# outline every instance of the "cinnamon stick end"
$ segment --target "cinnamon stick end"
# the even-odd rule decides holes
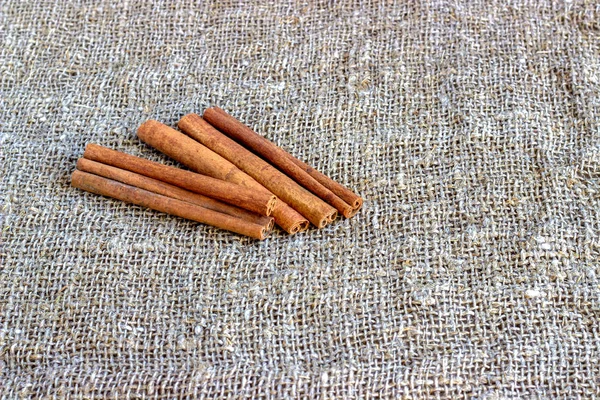
[[[317,228],[323,228],[332,222],[337,218],[338,214],[337,210],[335,210],[330,213],[324,216],[318,223]]]
[[[205,114],[208,110],[209,113],[216,112],[221,114],[228,115],[224,110],[217,106],[215,106],[207,108],[204,112]]]
[[[275,223],[273,218],[272,217],[269,221],[269,222],[266,227],[266,230],[270,232],[271,231],[275,228],[274,227]]]
[[[71,185],[72,187],[80,189],[94,193],[96,193],[95,189],[93,185],[89,185],[86,178],[89,174],[80,170],[76,169],[71,176]]]
[[[345,218],[350,218],[356,215],[361,208],[363,204],[363,199],[359,197],[350,205],[349,209],[344,210],[343,214]]]
[[[353,206],[346,204],[346,206],[341,209],[338,208],[338,211],[346,218],[350,218],[355,215],[358,210],[353,207]]]
[[[80,187],[80,183],[81,177],[80,173],[82,172],[77,169],[72,173],[71,178],[71,186],[78,188]]]
[[[137,136],[143,140],[145,139],[143,139],[149,132],[153,130],[156,125],[160,125],[162,124],[158,121],[154,120],[147,120],[139,126],[137,132]]]
[[[260,240],[264,240],[266,238],[271,234],[274,227],[274,222],[272,219],[266,226],[265,225],[261,231],[261,236]]]
[[[96,144],[92,143],[88,143],[85,148],[84,151],[83,158],[94,160],[95,156],[94,156],[100,146]]]
[[[356,210],[354,211],[358,211],[363,205],[363,199],[360,197],[359,197],[353,202],[352,207]]]
[[[360,208],[360,207],[358,208],[351,208],[348,213],[344,213],[344,216],[349,219],[356,215]]]
[[[267,204],[266,216],[271,216],[276,205],[277,205],[277,198],[275,196],[272,196],[272,197]]]
[[[201,118],[198,114],[192,113],[182,116],[178,122],[178,127],[183,130],[185,129],[182,127],[189,123],[193,123],[193,121],[196,121]]]
[[[294,225],[290,228],[290,234],[294,234],[299,233],[305,231],[309,228],[310,225],[308,221],[304,220],[305,221],[301,221]]]
[[[338,216],[338,215],[337,211],[333,213],[328,216],[328,224],[333,222]]]

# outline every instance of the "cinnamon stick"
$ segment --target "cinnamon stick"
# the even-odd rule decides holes
[[[343,215],[349,219],[354,214],[354,208],[339,197],[315,179],[302,168],[296,164],[290,159],[290,155],[283,149],[256,133],[251,129],[218,107],[214,107],[207,109],[204,113],[203,118],[212,125],[226,135],[253,151],[258,155],[267,160],[298,183],[337,209]]]
[[[288,157],[297,165],[303,169],[316,180],[334,193],[345,202],[354,208],[354,214],[363,206],[363,199],[349,189],[337,182],[288,153],[287,152]],[[215,110],[228,115],[225,111],[217,107],[213,107]]]
[[[315,179],[330,190],[347,203],[352,206],[354,210],[353,215],[363,206],[363,199],[349,189],[337,182],[300,160],[291,155],[289,155],[290,160],[303,169]]]
[[[137,136],[144,142],[198,173],[222,180],[226,180],[235,183],[238,175],[243,173],[234,165],[200,143],[186,135],[170,127],[155,120],[148,120],[139,126],[137,132]],[[229,176],[233,176],[233,180],[225,179]]]
[[[190,137],[157,121],[150,120],[143,123],[138,129],[137,134],[141,140],[165,154],[195,171],[212,177],[234,183],[258,191],[269,192],[266,188],[227,160]],[[272,213],[276,224],[289,233],[293,234],[307,229],[309,224],[307,220],[300,214],[279,199]]]
[[[272,214],[276,224],[288,233],[290,234],[294,234],[305,231],[309,228],[309,222],[306,218],[284,202],[279,199],[276,204]]]
[[[95,144],[87,144],[84,154],[84,158],[130,171],[149,177],[210,197],[226,202],[259,214],[269,216],[276,204],[276,197],[268,193],[255,191],[235,184],[177,168],[165,165],[117,151]]]
[[[300,186],[290,178],[276,169],[271,165],[220,132],[196,114],[188,114],[179,121],[178,125],[184,132],[204,145],[230,161],[303,215],[316,226],[321,228],[327,225],[337,215],[337,210],[329,205]]]
[[[273,218],[259,215],[243,209],[181,188],[173,185],[129,171],[104,164],[84,158],[80,158],[77,162],[77,169],[81,171],[93,174],[117,181],[165,196],[195,204],[211,210],[227,214],[266,227],[268,231],[272,229]]]
[[[228,215],[204,208],[197,205],[165,196],[96,175],[77,170],[72,173],[71,185],[86,191],[120,200],[192,220],[251,237],[262,240],[266,235],[266,227]]]

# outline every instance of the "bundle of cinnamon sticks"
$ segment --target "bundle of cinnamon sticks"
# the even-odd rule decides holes
[[[306,230],[310,223],[321,229],[336,219],[338,212],[347,218],[354,216],[364,203],[361,197],[291,155],[216,106],[206,109],[202,117],[196,114],[188,114],[178,122],[180,132],[154,120],[145,121],[136,132],[141,140],[189,168],[191,171],[169,166],[127,154],[95,144],[88,144],[72,176],[72,185],[84,190],[192,220],[258,239],[264,239],[276,224],[288,233],[293,234]]]

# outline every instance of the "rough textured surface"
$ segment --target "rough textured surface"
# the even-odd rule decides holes
[[[0,4],[0,397],[177,397],[282,397],[587,398],[599,395],[600,357],[600,10],[596,2],[498,1],[272,3],[225,1],[197,5],[165,1],[69,2],[8,0]],[[72,189],[68,178],[87,142],[95,142],[166,163],[171,162],[135,139],[136,126],[150,117],[174,126],[180,116],[213,105],[221,106],[285,148],[364,195],[367,204],[357,217],[292,237],[279,232],[263,243]]]

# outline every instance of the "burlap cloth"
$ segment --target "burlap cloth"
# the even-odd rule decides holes
[[[195,4],[164,1],[67,2],[13,0],[0,4],[0,246],[0,397],[147,398],[257,398],[588,398],[600,395],[600,6],[593,2],[415,2],[277,3],[229,1]],[[280,145],[365,196],[365,207],[357,217],[291,237],[278,231],[264,243],[70,188],[69,177],[87,142],[94,142],[163,162],[173,163],[135,138],[136,126],[150,117],[174,126],[184,113],[199,112],[211,105],[221,106]]]

